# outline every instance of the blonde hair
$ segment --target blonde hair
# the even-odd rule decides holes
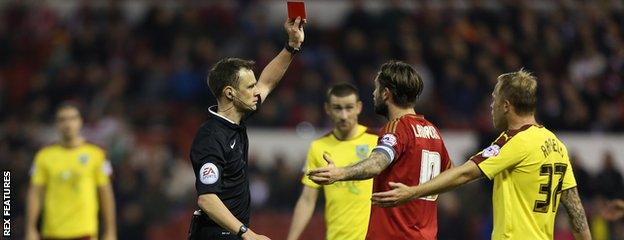
[[[537,83],[536,78],[529,72],[521,68],[519,71],[502,74],[497,78],[498,82],[495,90],[502,100],[508,100],[514,107],[517,114],[521,115],[534,114],[536,107],[537,95],[536,97]]]

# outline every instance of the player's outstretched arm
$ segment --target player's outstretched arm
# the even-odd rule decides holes
[[[238,233],[241,225],[243,225],[227,208],[216,194],[203,194],[198,197],[198,206],[214,221],[220,226],[234,234]],[[257,234],[250,229],[241,237],[245,240],[254,239],[270,239],[265,236]]]
[[[373,151],[368,158],[357,163],[343,168],[337,168],[327,154],[323,154],[323,158],[328,162],[328,167],[319,168],[311,170],[307,175],[310,179],[318,184],[325,185],[331,184],[337,181],[358,180],[362,180],[371,178],[375,176],[385,169],[389,165],[391,161],[387,155],[381,152]]]
[[[561,202],[564,206],[569,216],[571,226],[572,226],[574,236],[576,240],[582,239],[586,240],[591,239],[591,235],[587,220],[586,215],[579,196],[577,188],[575,187],[562,191],[561,198]]]
[[[306,186],[304,186],[301,194],[296,204],[294,212],[292,221],[288,235],[287,240],[297,240],[300,236],[309,222],[314,210],[318,196],[319,189],[317,189]]]
[[[412,186],[412,187],[399,183],[390,182],[389,184],[393,189],[389,191],[373,193],[372,198],[372,203],[384,207],[393,207],[407,202],[413,199],[437,194],[445,192],[483,176],[476,163],[472,161],[468,161],[461,166],[452,168],[442,173],[436,177],[425,183],[417,186]]]
[[[277,85],[282,78],[291,62],[293,58],[293,54],[284,49],[263,69],[258,81],[257,86],[259,90],[261,98],[264,101],[268,95]],[[305,20],[302,21],[299,17],[293,20],[287,19],[284,25],[284,27],[288,35],[288,46],[299,49],[304,40],[304,32],[303,27]]]
[[[114,195],[113,190],[111,184],[106,184],[106,185],[98,187],[99,201],[100,205],[100,209],[102,209],[102,213],[105,225],[105,230],[103,234],[103,240],[113,240],[117,239],[117,235],[115,207]]]

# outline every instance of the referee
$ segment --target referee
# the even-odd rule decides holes
[[[283,76],[294,56],[299,50],[304,38],[303,25],[306,21],[299,18],[289,19],[283,24],[288,36],[288,41],[282,51],[265,67],[257,81],[252,70],[254,62],[235,58],[222,59],[213,66],[208,75],[208,86],[217,99],[218,105],[209,108],[209,118],[199,129],[193,142],[190,155],[196,178],[195,184],[198,195],[197,203],[200,209],[194,213],[189,232],[189,239],[269,239],[265,236],[257,234],[248,227],[250,215],[250,197],[249,182],[247,170],[248,154],[248,139],[244,122],[247,118],[259,109],[262,102],[276,86]]]

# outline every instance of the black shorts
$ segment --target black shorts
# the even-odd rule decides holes
[[[227,230],[215,224],[207,219],[208,217],[204,214],[197,214],[197,210],[193,215],[189,229],[188,236],[188,240],[241,240],[242,238],[237,236],[236,233],[231,233]]]

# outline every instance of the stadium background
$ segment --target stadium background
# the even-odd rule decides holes
[[[369,126],[380,127],[384,120],[372,114],[372,80],[378,66],[388,59],[400,59],[414,65],[424,77],[426,89],[416,109],[441,128],[458,163],[493,139],[489,110],[490,92],[498,74],[524,67],[537,75],[539,83],[539,120],[549,128],[565,136],[564,142],[574,145],[575,172],[595,239],[624,239],[623,222],[607,223],[598,214],[606,198],[623,198],[624,140],[624,4],[620,1],[351,1],[307,0],[308,22],[303,51],[292,64],[281,84],[265,103],[261,112],[250,121],[252,196],[253,203],[252,228],[275,239],[285,238],[294,205],[301,188],[299,181],[306,148],[312,138],[327,131],[330,124],[322,109],[324,90],[330,83],[348,80],[359,87],[365,108],[359,120]],[[187,156],[195,131],[207,115],[207,106],[216,104],[205,83],[207,69],[221,57],[234,56],[256,60],[256,74],[272,59],[285,42],[282,24],[286,14],[284,1],[61,1],[7,1],[0,1],[0,161],[2,168],[13,170],[16,202],[13,206],[15,237],[21,238],[28,170],[37,149],[56,140],[52,114],[57,103],[70,100],[81,105],[86,122],[84,132],[88,139],[105,147],[113,164],[120,239],[184,239],[195,200],[192,170]],[[490,183],[482,180],[441,196],[439,214],[439,239],[488,239],[491,229]],[[322,239],[323,229],[320,202],[317,213],[307,231],[308,239]],[[565,213],[561,214],[556,225],[556,239],[571,239]],[[275,144],[291,138],[290,145]]]

